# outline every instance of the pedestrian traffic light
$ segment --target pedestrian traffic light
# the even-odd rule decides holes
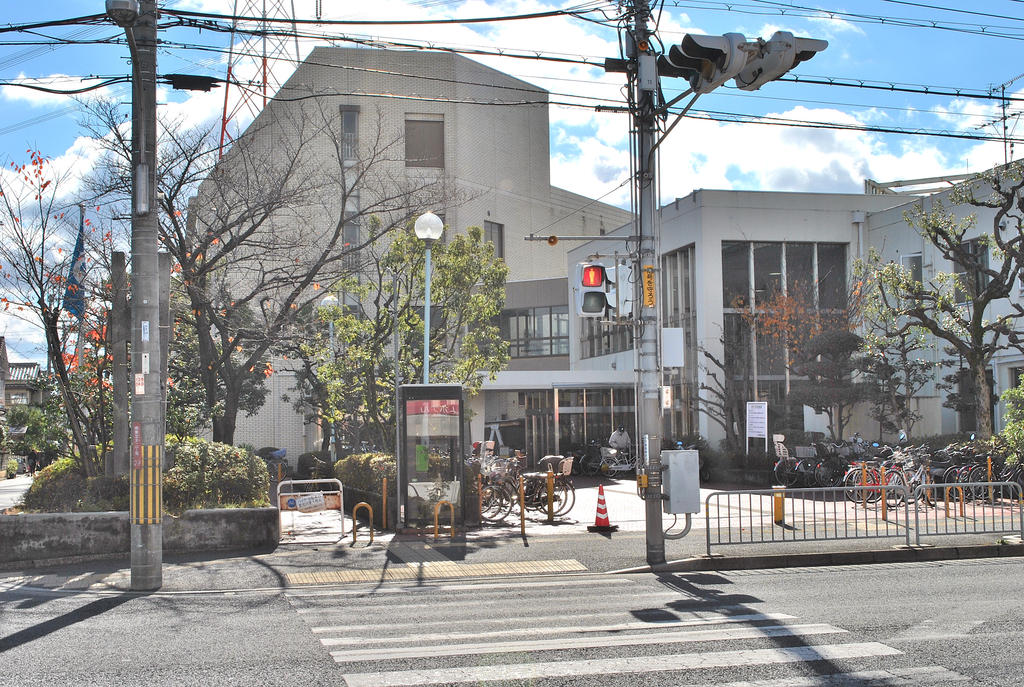
[[[711,36],[696,34],[686,34],[678,45],[671,46],[666,57],[668,63],[674,67],[683,71],[694,92],[699,94],[708,93],[737,75],[744,67],[747,61],[746,38],[740,33],[728,33],[721,36]]]
[[[610,307],[614,308],[615,302],[615,297],[613,275],[609,275],[608,270],[603,264],[592,262],[585,262],[576,264],[576,303],[578,317],[604,317]]]
[[[792,33],[778,30],[768,41],[757,39],[757,50],[750,58],[742,69],[735,76],[736,87],[745,90],[756,90],[766,83],[779,78],[801,62],[811,59],[815,54],[827,48],[828,42],[824,40],[794,37]]]

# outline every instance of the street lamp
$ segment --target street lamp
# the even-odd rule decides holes
[[[334,318],[332,314],[329,319],[329,342],[332,361],[336,361]],[[338,457],[336,426],[333,419],[330,424],[330,429],[331,443],[333,447],[333,459],[332,463],[337,461]],[[321,307],[332,308],[339,306],[339,301],[336,295],[328,293],[320,302]]]
[[[425,242],[426,249],[425,262],[425,296],[424,319],[424,345],[423,384],[429,384],[429,349],[430,327],[431,279],[431,249],[432,243],[441,237],[444,227],[443,221],[435,214],[429,211],[417,218],[414,226],[414,230],[417,237]]]

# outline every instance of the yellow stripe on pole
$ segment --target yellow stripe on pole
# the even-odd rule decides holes
[[[160,454],[160,445],[146,445],[141,447],[142,451],[142,457],[141,466],[131,469],[131,506],[130,515],[132,524],[160,524],[162,520],[162,480]]]

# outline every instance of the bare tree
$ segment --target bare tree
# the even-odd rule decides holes
[[[379,127],[356,147],[342,134],[335,103],[316,98],[287,104],[279,103],[266,110],[219,161],[211,129],[189,129],[173,122],[163,124],[160,140],[161,243],[174,259],[175,281],[185,293],[196,338],[193,370],[212,410],[213,440],[231,443],[243,401],[273,371],[272,358],[281,343],[293,336],[295,321],[323,296],[323,289],[359,272],[362,248],[401,228],[416,213],[453,199],[444,175],[405,175],[402,132],[390,133]],[[126,141],[116,132],[101,138],[109,148],[108,167],[98,179],[98,189],[127,198]],[[97,108],[96,133],[120,128],[110,109]]]
[[[53,382],[60,395],[81,469],[87,475],[97,474],[98,468],[91,447],[103,441],[104,425],[102,413],[91,413],[87,402],[81,396],[83,386],[72,377],[80,362],[75,354],[75,345],[86,331],[103,332],[103,320],[94,321],[95,315],[85,310],[82,321],[66,313],[65,296],[78,297],[79,291],[91,288],[86,282],[68,284],[77,230],[78,208],[66,195],[70,174],[55,170],[53,164],[38,153],[30,151],[30,162],[20,165],[13,163],[0,174],[0,303],[5,314],[42,328],[46,344],[46,357],[53,376]],[[102,393],[102,365],[97,365],[94,389]],[[101,341],[95,339],[94,346],[102,349]]]

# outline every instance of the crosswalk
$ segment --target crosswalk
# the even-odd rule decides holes
[[[348,687],[457,684],[600,685],[725,685],[735,687],[816,687],[826,685],[932,685],[962,682],[968,679],[941,666],[916,666],[899,650],[825,622],[804,621],[747,596],[711,593],[688,584],[675,585],[651,576],[609,576],[593,575],[471,582],[445,582],[320,590],[292,589],[288,600],[335,663]]]

